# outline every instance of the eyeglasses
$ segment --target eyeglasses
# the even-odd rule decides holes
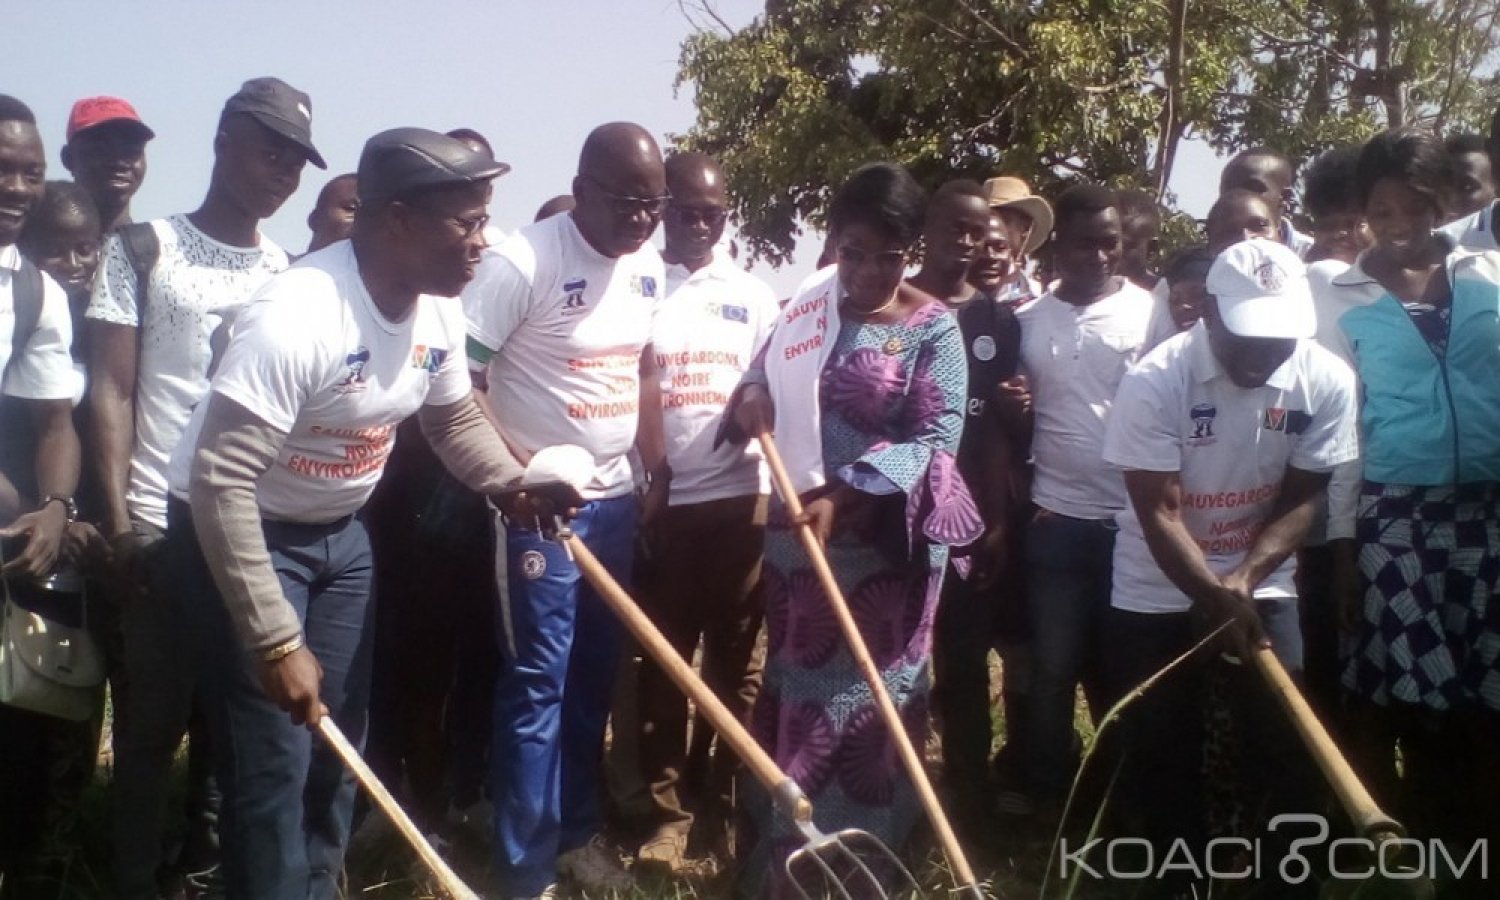
[[[464,217],[448,216],[444,217],[445,221],[449,222],[458,226],[462,234],[463,239],[468,240],[484,229],[490,221],[490,217],[487,213],[472,217]]]
[[[670,194],[647,198],[618,194],[612,191],[601,180],[589,175],[581,176],[591,183],[610,200],[612,211],[618,216],[625,218],[633,217],[639,214],[644,214],[651,219],[659,219],[672,198]]]
[[[457,226],[461,234],[461,240],[468,240],[485,228],[490,221],[490,216],[486,214],[470,217],[463,217],[448,215],[434,208],[418,204],[406,203],[410,207],[435,216],[450,224]]]
[[[716,228],[723,225],[727,220],[727,210],[719,208],[699,208],[669,205],[666,210],[667,214],[683,226],[703,225],[709,228]]]

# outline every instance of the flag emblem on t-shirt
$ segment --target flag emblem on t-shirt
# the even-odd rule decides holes
[[[1303,433],[1311,422],[1311,416],[1304,411],[1273,407],[1265,410],[1263,418],[1263,427],[1267,430],[1294,435]]]
[[[646,297],[656,297],[656,281],[654,277],[648,276],[632,276],[632,287],[636,293]]]
[[[441,348],[431,348],[424,345],[417,345],[413,347],[412,366],[426,371],[430,374],[435,374],[439,371],[448,351]]]
[[[725,320],[741,323],[748,323],[748,309],[742,306],[728,305],[724,305],[720,307],[720,313]]]

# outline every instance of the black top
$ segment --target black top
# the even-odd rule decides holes
[[[1014,377],[1018,370],[1020,342],[1020,324],[1011,308],[983,293],[976,293],[974,297],[955,312],[965,347],[968,365],[968,398],[966,406],[965,427],[958,455],[960,472],[967,477],[973,473],[977,457],[981,422],[999,383]]]

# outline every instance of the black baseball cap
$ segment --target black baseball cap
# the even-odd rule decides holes
[[[490,180],[510,171],[510,165],[494,160],[489,154],[472,150],[464,142],[441,133],[421,128],[405,127],[387,130],[371,137],[364,146],[357,168],[358,195],[362,203],[383,200],[416,191]]]
[[[326,163],[311,141],[311,101],[309,96],[275,77],[261,77],[245,81],[239,91],[225,103],[222,114],[241,113],[248,114],[262,125],[296,143],[306,152],[309,161],[319,168],[326,169]]]

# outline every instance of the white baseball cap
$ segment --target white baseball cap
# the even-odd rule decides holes
[[[1312,338],[1316,331],[1316,316],[1304,265],[1296,253],[1281,243],[1262,238],[1253,238],[1233,245],[1219,254],[1211,266],[1205,281],[1206,292],[1215,299],[1220,318],[1228,331],[1238,337],[1289,339]]]

